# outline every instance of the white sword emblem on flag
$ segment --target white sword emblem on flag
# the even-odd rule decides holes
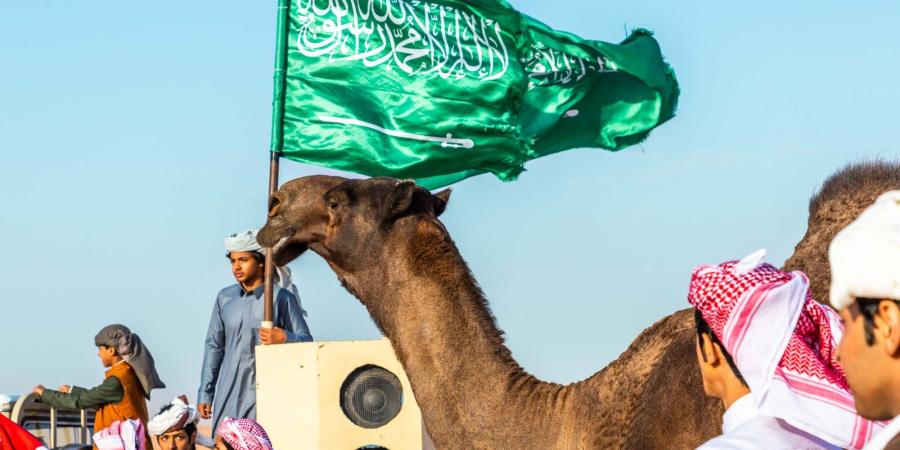
[[[335,123],[358,126],[366,128],[394,137],[430,142],[439,142],[441,147],[462,148],[471,149],[476,145],[472,139],[457,138],[453,138],[451,133],[447,133],[445,137],[439,137],[417,134],[396,130],[389,130],[374,124],[355,119],[343,118],[321,115],[316,117],[324,122]]]

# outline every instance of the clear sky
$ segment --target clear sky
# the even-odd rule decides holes
[[[634,26],[653,29],[683,88],[678,116],[652,134],[644,144],[615,154],[599,150],[573,151],[531,162],[518,182],[501,183],[489,174],[457,184],[444,221],[484,289],[515,357],[530,371],[547,380],[570,382],[590,375],[616,357],[640,331],[668,313],[684,307],[689,274],[693,265],[736,258],[764,246],[772,262],[780,264],[805,232],[807,200],[829,173],[854,160],[900,155],[896,121],[900,114],[900,5],[890,1],[663,1],[513,0],[515,7],[557,28],[595,39],[619,42]],[[5,244],[0,269],[5,286],[0,293],[0,392],[23,392],[37,383],[95,385],[103,377],[92,338],[102,325],[126,323],[146,340],[170,389],[153,395],[154,408],[182,392],[195,399],[207,322],[217,290],[233,282],[221,243],[225,235],[264,223],[275,19],[274,1],[155,2],[10,0],[0,3],[0,233]],[[361,305],[343,290],[322,260],[311,254],[292,264],[316,340],[371,339],[379,334]],[[281,181],[322,170],[284,161]]]

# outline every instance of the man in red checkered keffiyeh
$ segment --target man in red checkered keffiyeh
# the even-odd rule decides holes
[[[844,373],[836,359],[836,345],[843,331],[839,317],[831,308],[814,301],[810,295],[806,276],[800,272],[784,272],[762,262],[765,252],[761,250],[741,260],[694,268],[687,301],[696,308],[698,339],[697,354],[707,394],[722,400],[727,410],[723,419],[724,434],[705,443],[702,449],[735,448],[802,448],[806,449],[861,448],[880,426],[857,415]]]
[[[216,430],[216,450],[273,450],[271,442],[267,434],[260,424],[252,419],[240,418],[242,419],[233,419],[226,417]]]

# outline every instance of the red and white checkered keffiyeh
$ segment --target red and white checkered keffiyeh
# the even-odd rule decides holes
[[[236,450],[273,450],[271,442],[267,434],[260,424],[254,420],[245,418],[233,419],[226,417],[216,430],[216,434],[220,436],[230,445]]]
[[[741,260],[696,267],[692,274],[688,297],[689,303],[695,307],[728,351],[749,387],[754,400],[762,414],[784,420],[796,427],[842,448],[860,449],[882,425],[858,416],[844,373],[836,358],[837,345],[843,333],[839,317],[834,310],[813,300],[809,292],[807,277],[800,271],[787,273],[761,261],[765,251],[759,251]]]

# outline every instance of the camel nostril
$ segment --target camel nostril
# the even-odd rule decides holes
[[[271,217],[275,216],[280,208],[281,202],[278,196],[274,195],[270,198],[269,207],[269,211],[268,216]]]

